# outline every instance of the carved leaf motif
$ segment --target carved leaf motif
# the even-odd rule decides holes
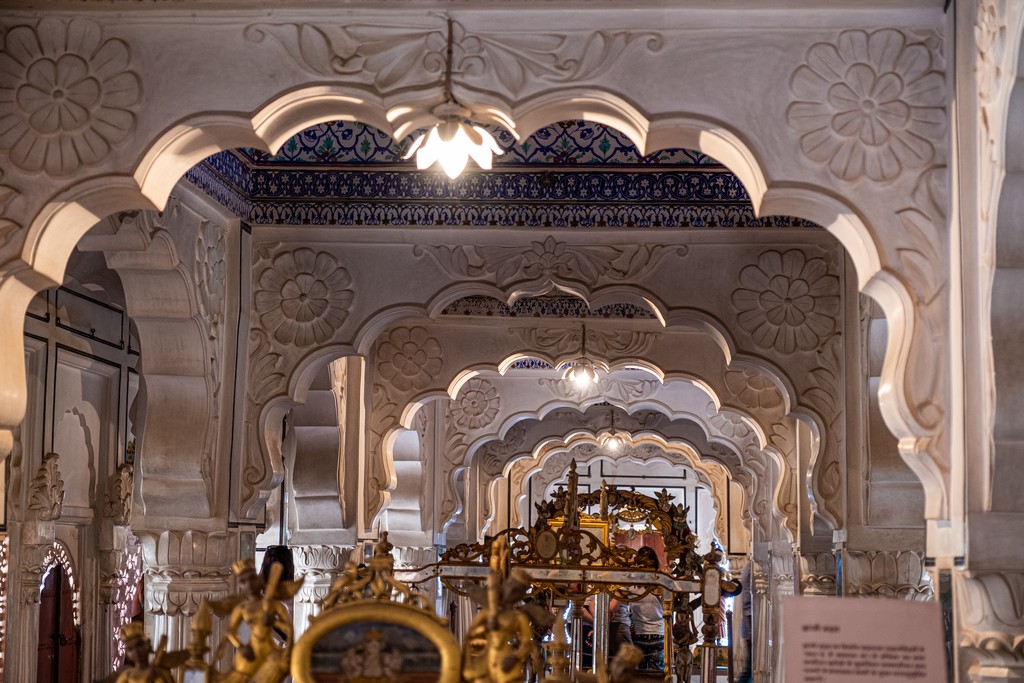
[[[370,457],[366,503],[367,519],[372,520],[380,513],[390,496],[391,481],[386,469],[382,444],[383,437],[398,424],[396,416],[397,405],[389,397],[387,389],[384,385],[378,383],[372,387],[372,403],[373,407],[370,420],[371,441],[369,445]]]
[[[280,353],[273,351],[267,333],[257,329],[250,332],[249,341],[250,348],[249,359],[249,398],[255,405],[260,407],[283,386],[285,379],[284,373],[278,371],[283,357]]]
[[[655,52],[661,48],[661,36],[652,32],[612,31],[597,31],[588,35],[579,47],[575,36],[562,34],[522,35],[506,31],[499,33],[484,32],[461,38],[458,43],[464,45],[464,56],[456,65],[469,74],[484,74],[490,66],[499,82],[514,95],[518,95],[532,82],[560,83],[584,81],[601,75],[608,65],[634,44],[644,43],[649,52]]]
[[[418,258],[428,255],[435,259],[439,266],[452,276],[461,278],[468,277],[479,277],[487,271],[479,264],[471,264],[469,259],[468,248],[463,246],[456,247],[423,245],[418,244],[413,247],[413,255]]]
[[[944,338],[945,322],[944,311],[946,282],[943,276],[945,259],[941,250],[940,226],[945,224],[945,210],[939,198],[948,181],[946,169],[934,168],[922,175],[913,193],[915,207],[898,212],[908,243],[897,248],[900,263],[910,279],[913,293],[918,302],[920,329],[915,331],[908,375],[913,381],[910,389],[917,419],[927,428],[933,428],[940,424],[944,415],[941,396],[946,380],[940,357],[945,345]]]
[[[938,296],[945,284],[941,279],[940,269],[944,259],[940,258],[940,237],[936,221],[944,221],[945,213],[939,198],[943,187],[948,184],[945,169],[932,168],[921,176],[912,195],[916,207],[897,212],[910,245],[896,249],[902,264],[920,290],[919,301],[927,306]]]
[[[105,502],[105,515],[113,520],[114,525],[127,526],[131,517],[133,486],[133,476],[134,468],[131,463],[122,463],[111,476]]]
[[[281,45],[296,64],[322,76],[357,75],[367,79],[381,91],[386,92],[402,86],[432,85],[443,72],[446,40],[441,31],[396,25],[376,25],[360,24],[345,26],[333,26],[287,23],[280,24],[258,23],[245,28],[243,35],[247,41],[258,43],[270,36]]]
[[[194,266],[194,275],[200,311],[202,315],[201,324],[207,325],[207,335],[210,346],[208,352],[215,410],[219,410],[217,399],[221,386],[220,360],[222,353],[222,346],[220,329],[223,319],[226,271],[225,256],[226,242],[223,228],[212,221],[203,221],[195,247],[196,256]]]
[[[838,460],[841,447],[841,371],[842,337],[837,333],[826,339],[818,353],[818,364],[810,373],[812,387],[804,392],[805,399],[815,410],[828,429],[821,445],[821,450],[815,463],[817,486],[814,490],[819,512],[824,512],[830,519],[831,523],[838,523],[841,518],[841,508],[836,495],[839,491],[838,483],[834,486],[825,482],[825,476],[831,476],[831,468],[835,466],[835,473],[838,477]]]
[[[978,16],[975,28],[975,37],[978,50],[976,67],[979,97],[982,103],[983,122],[986,128],[990,130],[991,122],[987,120],[988,106],[994,99],[999,88],[1002,74],[1001,61],[1005,47],[1006,25],[1003,3],[995,0],[981,0],[978,4]]]
[[[839,471],[839,466],[837,462],[830,462],[824,469],[820,478],[819,488],[827,500],[838,494],[841,478]]]
[[[609,246],[569,246],[565,243],[556,241],[551,235],[542,242],[534,242],[525,250],[521,247],[481,247],[475,248],[488,269],[494,272],[496,285],[503,287],[518,279],[538,280],[546,277],[583,282],[592,285],[604,274],[612,269],[612,263],[624,253],[620,249]]]
[[[530,348],[535,349],[556,357],[562,355],[578,352],[581,342],[581,334],[575,330],[559,328],[549,329],[520,327],[509,331],[515,333]]]
[[[637,278],[657,266],[662,259],[672,255],[683,257],[689,252],[687,246],[640,245],[623,248],[600,245],[570,245],[548,236],[545,240],[532,242],[529,246],[453,247],[420,245],[414,246],[413,253],[417,258],[428,254],[451,276],[460,278],[492,275],[498,287],[506,287],[514,283],[525,282],[552,284],[558,282],[581,283],[593,288],[602,278],[618,281]]]
[[[27,509],[40,521],[53,521],[61,518],[63,500],[65,495],[64,486],[58,467],[59,455],[55,453],[47,453],[43,458],[42,462],[30,486],[30,501]]]
[[[8,204],[21,195],[11,186],[0,185],[0,249],[4,248],[9,240],[20,227],[17,223],[10,219],[5,217],[8,209]],[[3,179],[3,170],[0,168],[0,179]]]

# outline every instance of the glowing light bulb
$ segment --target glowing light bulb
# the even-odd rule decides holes
[[[592,384],[597,384],[599,380],[599,376],[596,368],[590,360],[583,358],[569,366],[563,374],[563,379],[570,381],[578,387],[583,387]]]
[[[488,170],[492,168],[492,156],[504,153],[491,134],[479,126],[466,124],[453,116],[444,119],[428,132],[418,137],[403,158],[408,159],[415,153],[418,170],[424,170],[438,162],[448,178],[454,179],[459,176],[471,158],[481,169]]]

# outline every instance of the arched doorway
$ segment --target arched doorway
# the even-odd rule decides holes
[[[75,621],[74,608],[74,591],[67,573],[61,563],[52,566],[44,578],[40,599],[37,677],[38,683],[73,683],[79,679],[79,657],[80,635]]]

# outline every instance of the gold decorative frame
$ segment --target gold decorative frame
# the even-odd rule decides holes
[[[443,624],[422,609],[402,603],[367,601],[342,605],[318,615],[292,649],[291,672],[295,683],[316,683],[312,670],[312,657],[314,649],[319,640],[334,630],[366,622],[385,623],[405,627],[418,632],[437,647],[441,658],[441,665],[437,679],[438,683],[460,683],[461,652],[459,644]]]

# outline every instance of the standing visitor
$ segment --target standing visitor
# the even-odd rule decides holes
[[[664,614],[662,597],[651,593],[632,604],[632,620],[634,636],[634,642],[645,655],[639,669],[663,671],[664,665]],[[642,566],[657,570],[661,567],[656,552],[650,546],[643,546],[637,550],[637,558]]]

